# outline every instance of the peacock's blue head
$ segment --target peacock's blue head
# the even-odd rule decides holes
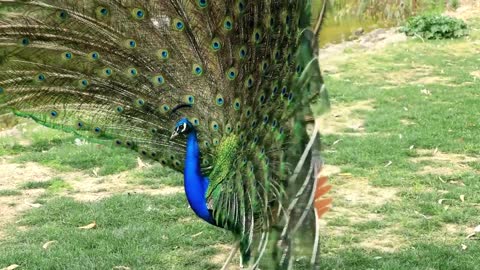
[[[181,134],[187,134],[194,130],[194,128],[191,122],[186,118],[182,118],[177,122],[174,130],[172,134],[170,139],[172,139]]]

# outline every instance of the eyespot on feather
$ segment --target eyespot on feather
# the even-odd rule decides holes
[[[206,0],[196,0],[196,2],[199,8],[202,9],[207,7],[208,5],[208,1]]]
[[[46,77],[45,74],[41,73],[37,74],[35,77],[35,81],[41,83],[46,81]]]
[[[108,9],[108,8],[101,6],[99,7],[97,7],[95,11],[96,11],[97,18],[104,18],[110,15],[110,13]]]
[[[108,77],[112,76],[113,72],[113,70],[111,68],[107,67],[103,69],[102,68],[100,75],[103,77]]]
[[[169,51],[166,49],[159,49],[157,52],[157,57],[161,60],[166,60],[168,59],[170,55],[169,56]]]
[[[216,104],[219,106],[223,106],[225,101],[224,100],[223,96],[221,95],[217,95],[216,99],[215,100]]]
[[[231,17],[229,16],[228,16],[224,19],[223,24],[223,28],[228,31],[232,30],[233,28],[233,21]]]
[[[199,76],[203,75],[203,67],[197,64],[193,64],[192,69],[192,73],[197,76]]]
[[[89,59],[95,61],[100,59],[100,54],[97,52],[95,51],[88,54]]]
[[[135,49],[137,46],[137,42],[133,39],[127,39],[124,43],[125,47],[131,49]]]
[[[227,70],[226,75],[228,79],[232,81],[236,79],[238,74],[237,73],[237,69],[233,67],[231,67],[231,68]]]
[[[152,79],[152,83],[157,86],[163,85],[165,82],[165,80],[163,76],[159,74],[159,75],[154,76]]]
[[[144,10],[140,8],[134,8],[131,13],[133,18],[139,20],[143,20],[145,18],[146,14]]]
[[[165,113],[169,112],[170,110],[170,106],[169,106],[166,104],[162,105],[160,108],[160,112]]]
[[[177,18],[178,19],[174,19],[172,23],[173,23],[173,28],[178,31],[183,31],[185,27],[185,23],[181,20]]]
[[[129,68],[126,70],[126,74],[131,77],[136,77],[138,74],[138,70],[135,68]]]
[[[195,103],[195,99],[194,96],[190,95],[186,95],[185,97],[184,95],[184,102],[188,104],[192,105]]]
[[[215,52],[219,51],[222,47],[221,41],[218,38],[214,38],[211,43],[211,49]]]

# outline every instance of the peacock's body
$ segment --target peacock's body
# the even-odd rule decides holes
[[[310,103],[322,103],[326,96],[315,55],[317,45],[311,24],[317,16],[312,16],[310,1],[288,0],[113,0],[0,0],[0,112],[12,111],[17,115],[31,118],[43,125],[75,133],[117,146],[129,148],[184,173],[186,196],[194,212],[207,222],[233,231],[238,237],[243,258],[258,257],[266,247],[270,228],[279,223],[282,238],[293,226],[287,217],[305,218],[306,209],[295,214],[296,202],[289,205],[296,193],[298,199],[309,198],[314,185],[310,180],[313,168],[318,169],[318,155],[313,151],[305,151],[309,138],[305,130],[305,116],[311,114]],[[317,161],[308,169],[296,164],[309,164]],[[303,152],[311,154],[301,160]]]

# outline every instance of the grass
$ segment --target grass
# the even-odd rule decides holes
[[[27,182],[21,185],[21,188],[26,190],[33,189],[46,189],[47,192],[52,193],[57,193],[64,190],[72,190],[72,188],[70,184],[69,184],[64,180],[60,178],[57,177],[47,181],[33,181]]]
[[[352,136],[347,128],[344,133],[324,136],[326,163],[340,166],[343,172],[354,175],[350,178],[339,175],[332,178],[337,189],[348,188],[349,181],[366,178],[379,197],[386,190],[396,190],[396,195],[380,204],[355,204],[344,198],[336,198],[335,205],[338,210],[347,209],[360,216],[337,216],[335,206],[330,217],[326,216],[328,222],[323,244],[325,269],[477,269],[480,261],[477,255],[480,250],[479,241],[465,240],[466,235],[480,223],[480,183],[478,162],[462,163],[462,169],[445,175],[419,174],[425,166],[440,168],[454,168],[457,164],[453,154],[464,156],[480,157],[480,149],[478,145],[480,108],[478,104],[478,92],[480,81],[470,73],[479,69],[475,48],[467,46],[479,38],[479,30],[473,30],[469,39],[423,43],[419,41],[411,41],[390,47],[378,54],[360,53],[356,50],[349,52],[350,60],[338,69],[343,73],[325,77],[334,104],[349,104],[364,100],[374,99],[372,111],[358,112],[365,120],[365,136]],[[436,161],[433,154],[420,155],[417,149],[429,149],[432,154],[435,150],[452,155],[452,159],[445,162]],[[421,162],[413,162],[420,156],[433,157]],[[478,21],[472,21],[472,29],[478,29]],[[432,95],[421,93],[426,88]],[[372,200],[376,197],[364,195]],[[462,202],[460,197],[469,198]]]
[[[2,190],[0,190],[0,197],[15,196],[22,194],[22,192],[18,190],[6,189]]]
[[[80,203],[68,198],[57,198],[50,201],[44,207],[30,211],[21,218],[18,225],[30,227],[28,231],[15,234],[14,240],[9,241],[0,246],[0,265],[7,265],[20,262],[23,269],[111,269],[116,266],[127,266],[133,269],[217,269],[215,264],[201,258],[219,252],[211,243],[227,243],[232,240],[229,234],[206,224],[197,219],[191,218],[191,211],[187,206],[182,194],[174,196],[159,197],[132,195],[118,195],[97,203]],[[96,220],[97,228],[89,230],[84,230],[77,228],[90,223]],[[42,245],[49,241],[56,241],[46,250],[42,249]],[[201,232],[201,237],[191,237]]]
[[[480,221],[480,182],[479,165],[480,148],[478,144],[480,111],[478,94],[480,80],[470,73],[479,70],[478,51],[473,43],[480,41],[480,19],[470,21],[472,32],[468,39],[426,42],[411,40],[374,53],[353,49],[346,52],[349,60],[339,67],[341,73],[325,76],[333,103],[339,107],[371,99],[373,110],[357,110],[352,116],[365,119],[365,133],[359,136],[357,130],[347,127],[339,133],[324,136],[324,155],[326,162],[340,167],[342,173],[332,177],[334,208],[325,217],[322,240],[323,269],[479,269],[480,242],[465,238]],[[0,242],[0,267],[18,263],[24,269],[111,269],[116,266],[126,266],[132,269],[218,269],[219,263],[212,259],[228,252],[219,245],[231,244],[232,239],[229,233],[205,224],[194,216],[182,194],[160,196],[119,194],[91,202],[83,202],[61,195],[64,190],[75,192],[70,179],[56,177],[49,180],[26,182],[15,189],[0,191],[0,196],[16,197],[32,189],[46,189],[46,195],[36,199],[43,206],[25,212],[5,228],[8,237]],[[16,163],[36,162],[61,172],[79,172],[90,176],[94,167],[101,180],[125,172],[129,175],[128,185],[160,189],[164,186],[182,186],[182,177],[158,165],[136,171],[136,155],[121,149],[89,144],[77,145],[72,135],[50,131],[25,122],[20,137],[0,138],[0,156],[11,156]],[[422,173],[427,166],[452,171],[444,174]],[[453,155],[475,157],[477,161],[462,162]],[[96,229],[84,230],[77,228],[95,221]],[[440,152],[448,157],[446,162],[435,160]],[[45,250],[41,246],[48,241],[56,241]]]

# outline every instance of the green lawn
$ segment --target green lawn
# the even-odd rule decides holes
[[[339,73],[325,75],[334,108],[330,120],[336,122],[335,108],[355,108],[356,104],[368,104],[349,112],[351,119],[358,119],[360,126],[345,126],[324,136],[324,154],[327,164],[334,166],[336,173],[332,176],[334,207],[326,216],[322,245],[323,267],[329,269],[477,269],[480,262],[480,242],[465,237],[480,223],[480,145],[480,77],[474,77],[480,73],[480,19],[470,21],[472,32],[468,39],[428,42],[410,41],[373,52],[364,52],[359,49],[347,50],[348,60],[338,66]],[[208,225],[196,218],[188,207],[184,194],[178,191],[182,184],[181,176],[158,165],[140,169],[136,155],[123,149],[91,144],[76,144],[74,136],[50,130],[26,122],[19,125],[14,135],[0,138],[0,158],[6,160],[0,165],[19,164],[18,170],[32,170],[29,178],[15,183],[8,182],[13,172],[0,171],[0,179],[8,184],[0,193],[0,206],[9,211],[21,206],[28,199],[37,206],[18,213],[0,223],[0,268],[18,263],[21,269],[109,269],[122,266],[136,269],[218,269],[233,238],[229,233]],[[78,200],[86,190],[98,195],[100,199]],[[87,230],[78,228],[94,221],[97,228]],[[46,249],[41,246],[54,240]],[[45,171],[38,175],[38,167]],[[143,192],[135,192],[140,186]]]

